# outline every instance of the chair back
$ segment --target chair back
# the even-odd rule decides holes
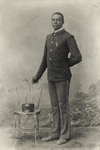
[[[41,96],[43,87],[42,84],[42,80],[39,80],[39,82],[35,84],[31,84],[33,83],[28,80],[24,78],[19,78],[21,79],[18,79],[16,88],[16,92],[18,97],[18,109],[22,109],[23,112],[27,112],[26,111],[30,112],[34,112],[35,107],[37,110],[39,107]]]

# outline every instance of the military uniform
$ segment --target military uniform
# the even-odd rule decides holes
[[[51,134],[53,136],[57,136],[63,139],[69,139],[70,137],[71,132],[70,127],[69,106],[69,99],[68,101],[69,90],[70,80],[72,75],[70,70],[71,69],[69,68],[78,63],[82,60],[82,56],[79,50],[73,35],[72,35],[63,29],[55,33],[54,32],[51,34],[47,36],[45,45],[43,58],[40,66],[38,71],[36,75],[38,78],[39,80],[47,67],[47,76],[49,88],[50,97],[52,109],[53,117],[53,130]],[[68,58],[68,54],[71,53],[70,58]]]

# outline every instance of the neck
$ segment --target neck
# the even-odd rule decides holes
[[[54,30],[55,33],[63,29],[63,27],[60,28],[56,30]]]

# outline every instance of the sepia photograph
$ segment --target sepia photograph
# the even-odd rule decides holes
[[[0,150],[90,150],[100,150],[100,1],[98,0],[0,0]]]

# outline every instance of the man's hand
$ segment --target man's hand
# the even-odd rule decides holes
[[[37,76],[34,76],[32,79],[32,83],[37,83],[39,79]]]

